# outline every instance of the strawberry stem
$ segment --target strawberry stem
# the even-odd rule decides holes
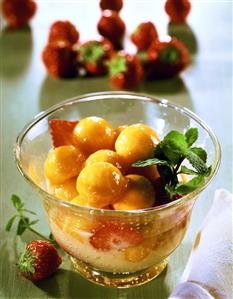
[[[95,63],[97,62],[104,56],[105,52],[104,47],[101,43],[97,42],[94,42],[87,44],[80,47],[79,51],[81,55],[81,58],[84,63]]]
[[[29,230],[40,237],[41,238],[47,241],[51,242],[51,240],[43,235],[39,233],[39,232],[34,229],[30,227],[28,227],[28,231]]]

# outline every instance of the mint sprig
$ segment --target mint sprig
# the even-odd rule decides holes
[[[16,234],[20,236],[21,235],[27,230],[29,230],[40,237],[41,238],[51,242],[52,244],[57,246],[58,247],[59,247],[52,235],[51,233],[48,238],[40,233],[32,227],[34,225],[39,222],[39,219],[35,219],[31,220],[26,214],[30,214],[36,216],[36,213],[30,210],[26,209],[24,204],[20,197],[14,194],[11,196],[11,200],[16,210],[16,214],[11,217],[8,221],[5,227],[5,230],[9,232],[11,229],[15,221],[18,219],[17,229],[16,230]]]
[[[153,158],[136,162],[131,166],[136,167],[144,167],[152,165],[157,165],[158,172],[165,183],[165,189],[170,199],[174,199],[178,195],[184,195],[193,191],[205,182],[205,177],[209,176],[211,172],[211,166],[206,166],[207,156],[206,151],[200,147],[192,147],[198,138],[198,132],[197,128],[191,128],[183,134],[175,130],[168,133],[160,143],[156,146]],[[192,179],[185,183],[179,182],[178,175],[180,174],[192,175]],[[189,168],[182,164],[186,159],[193,168]]]

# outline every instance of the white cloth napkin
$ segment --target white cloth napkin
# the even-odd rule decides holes
[[[233,195],[224,189],[216,190],[213,203],[211,209],[204,220],[197,234],[193,248],[187,264],[181,279],[181,283],[176,287],[168,299],[207,299],[211,298],[218,299],[233,299],[233,241],[232,229]]]

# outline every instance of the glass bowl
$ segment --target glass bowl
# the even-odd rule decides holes
[[[220,148],[218,140],[210,128],[197,116],[187,109],[171,103],[166,100],[161,100],[149,95],[121,92],[105,92],[83,95],[63,102],[36,116],[18,135],[15,151],[17,166],[24,177],[42,197],[51,230],[57,242],[70,256],[76,270],[87,279],[98,284],[119,288],[136,286],[147,282],[159,275],[166,266],[167,262],[166,258],[172,253],[182,240],[188,227],[192,209],[195,201],[201,191],[205,189],[218,170],[220,159]],[[191,127],[196,127],[199,131],[198,146],[203,146],[208,153],[208,164],[212,165],[212,172],[203,185],[188,195],[167,204],[143,210],[123,211],[90,208],[74,205],[66,201],[59,200],[48,192],[44,172],[44,163],[47,156],[52,147],[48,124],[49,120],[55,119],[76,120],[92,115],[106,118],[114,127],[141,122],[150,126],[157,132],[161,139],[171,130],[185,131]],[[105,244],[104,249],[96,248],[94,240],[98,242]],[[122,242],[121,238],[126,238],[126,243]]]

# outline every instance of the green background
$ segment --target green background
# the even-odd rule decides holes
[[[133,31],[138,23],[149,20],[154,21],[161,36],[167,34],[168,30],[175,31],[189,43],[192,54],[192,62],[190,66],[180,77],[169,80],[142,83],[137,91],[153,94],[188,107],[206,121],[218,136],[222,147],[222,164],[216,177],[208,188],[202,193],[197,202],[194,209],[190,226],[185,238],[180,246],[171,257],[167,269],[155,280],[143,286],[127,290],[110,289],[95,285],[85,280],[72,270],[70,261],[65,257],[61,268],[55,276],[36,285],[29,282],[20,276],[15,265],[19,254],[23,247],[25,242],[35,237],[27,232],[22,238],[15,237],[14,229],[11,233],[4,232],[4,226],[8,219],[14,212],[10,199],[12,193],[18,194],[26,202],[26,206],[38,213],[40,221],[36,228],[44,233],[48,233],[47,223],[39,197],[24,180],[17,171],[14,160],[13,147],[17,134],[28,121],[41,111],[67,98],[85,93],[108,90],[112,90],[106,77],[65,80],[55,80],[48,76],[41,61],[41,51],[45,45],[50,24],[57,19],[67,19],[73,22],[79,29],[82,41],[97,37],[96,24],[100,15],[97,0],[56,1],[42,0],[38,3],[38,12],[32,21],[30,29],[12,32],[8,31],[1,19],[1,34],[0,39],[1,51],[0,59],[1,73],[0,88],[1,96],[0,117],[1,131],[0,148],[1,164],[1,184],[0,189],[1,197],[0,276],[0,298],[79,298],[158,299],[167,298],[179,280],[186,264],[197,229],[210,207],[216,188],[227,188],[231,191],[232,185],[232,5],[231,1],[193,1],[191,14],[188,20],[188,25],[176,28],[168,26],[168,19],[163,9],[164,1],[136,1],[131,0],[125,1],[125,5],[121,15],[127,24],[127,36]],[[125,42],[129,51],[133,50],[132,44]]]

